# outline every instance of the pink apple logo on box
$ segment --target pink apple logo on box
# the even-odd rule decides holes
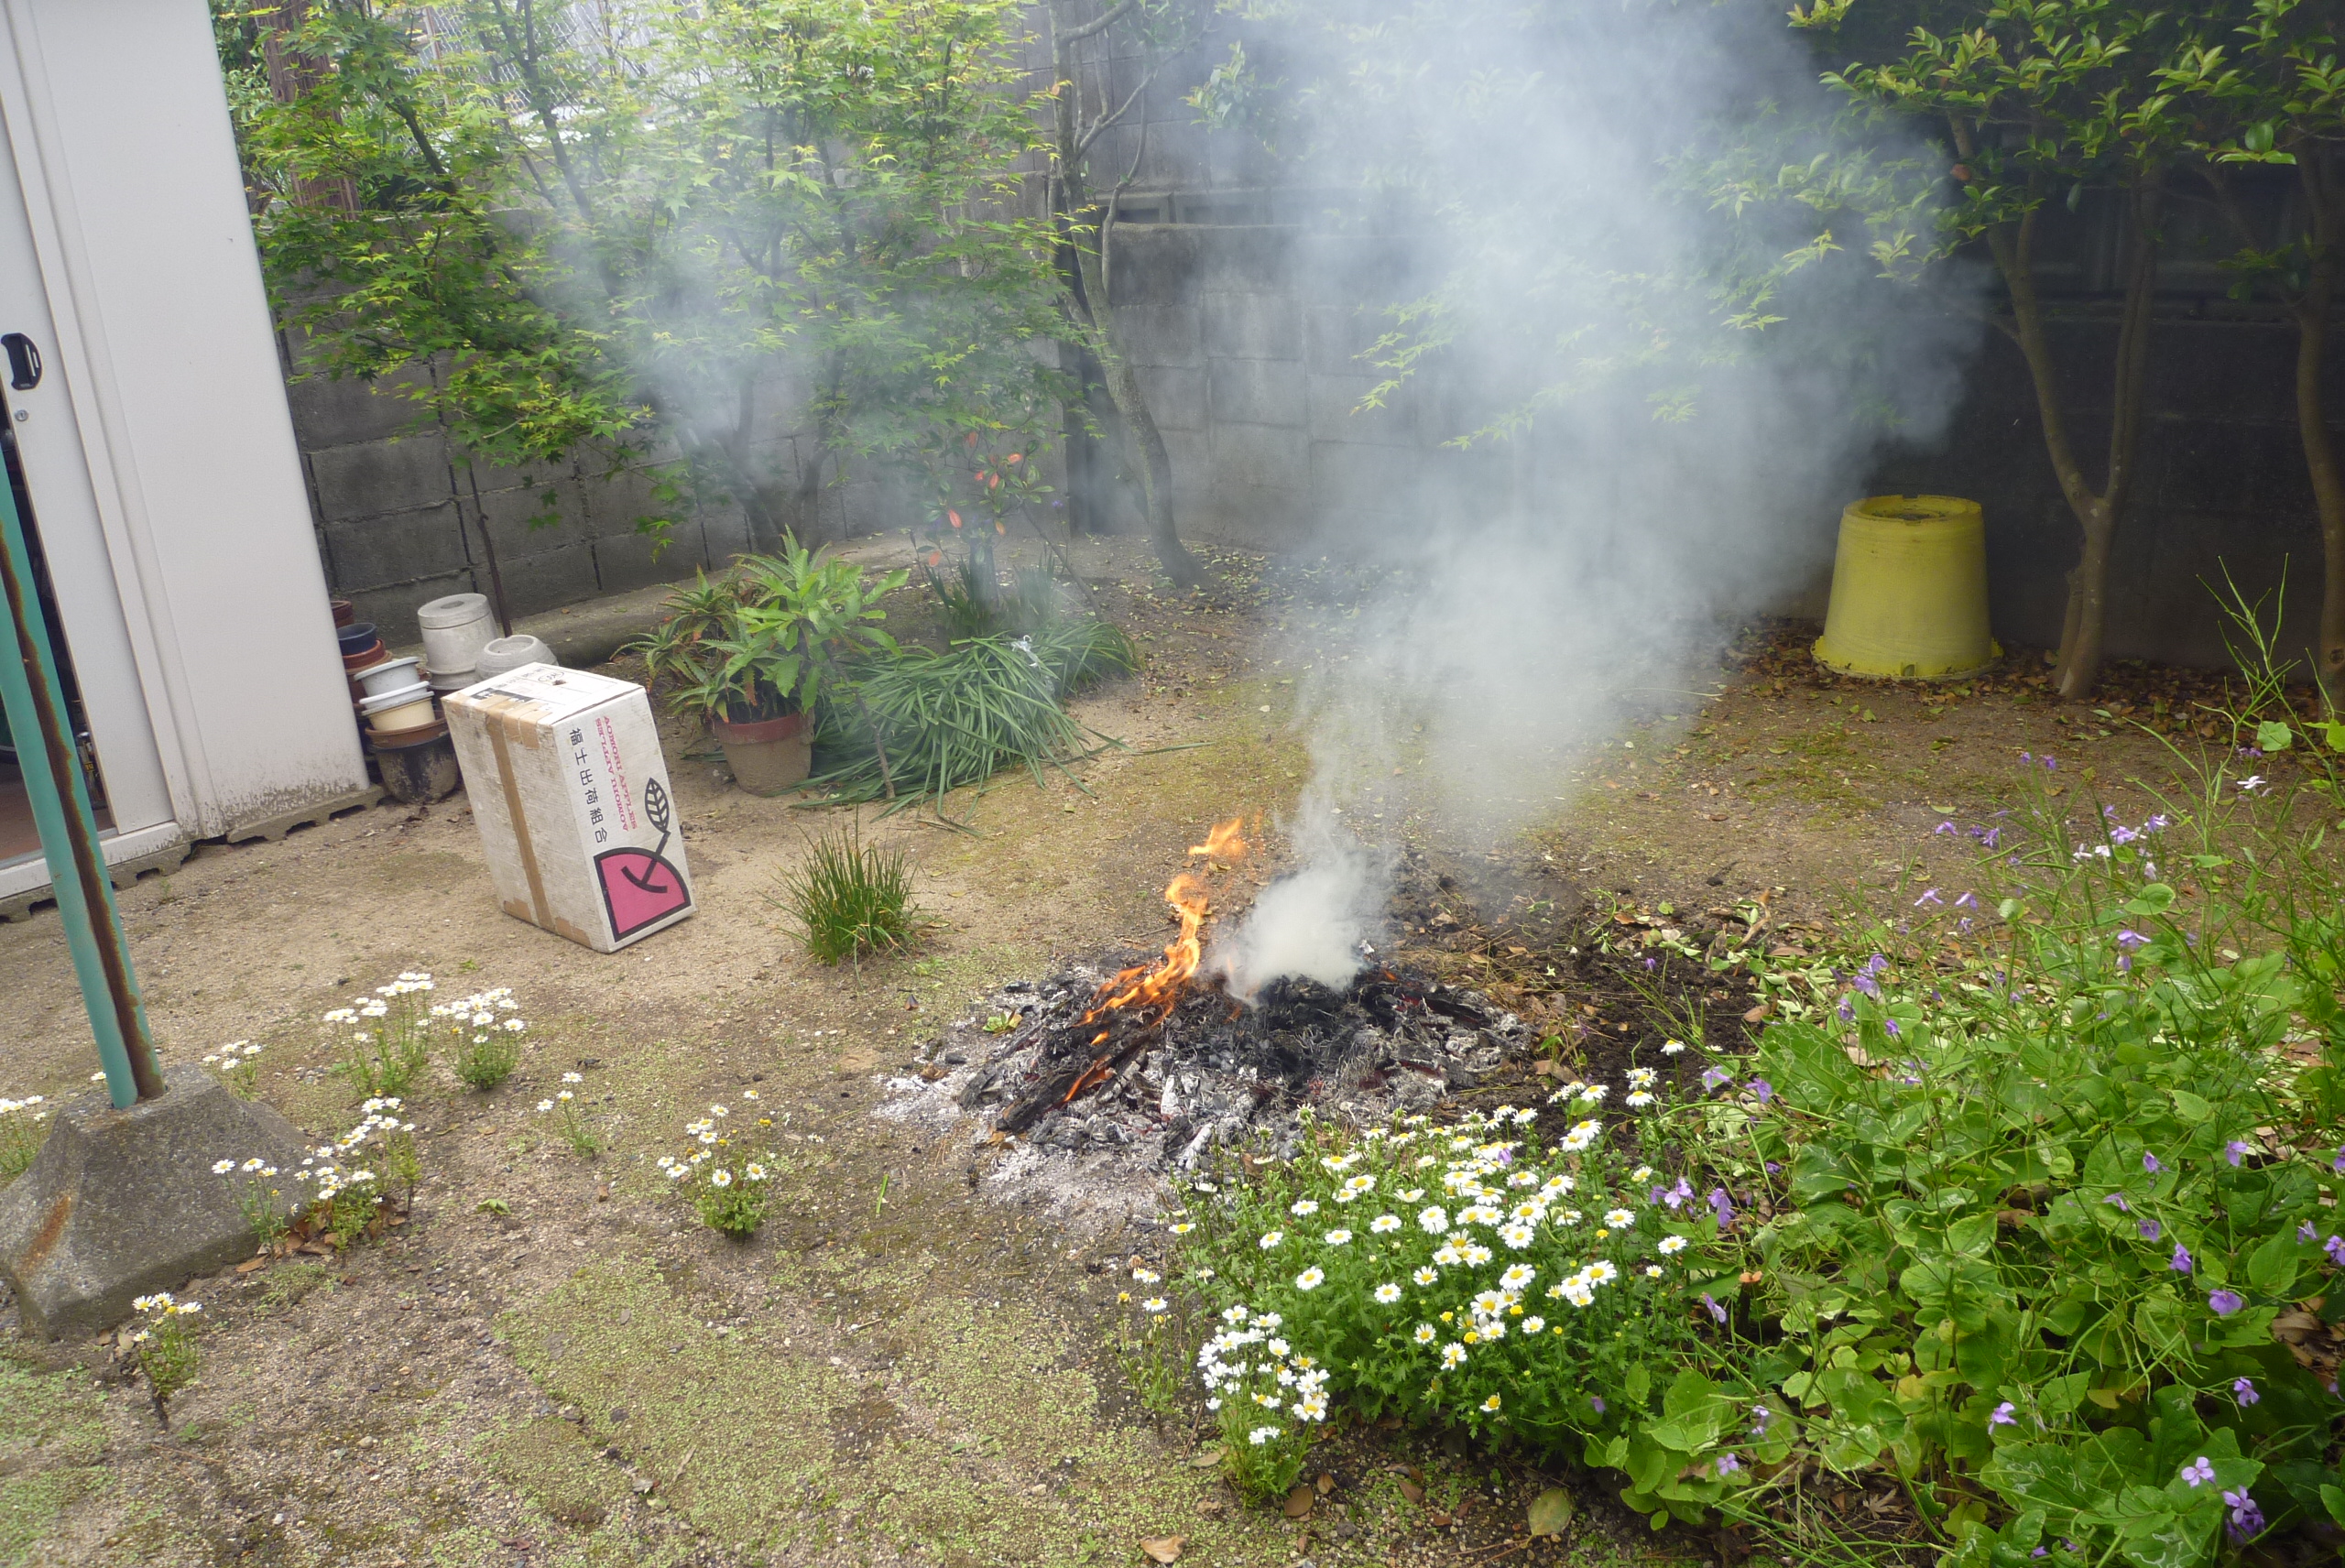
[[[621,940],[687,908],[692,900],[682,873],[660,854],[671,836],[672,820],[668,795],[657,779],[647,781],[644,791],[645,818],[660,831],[660,840],[650,850],[625,846],[597,855],[594,862],[610,922],[614,941]]]

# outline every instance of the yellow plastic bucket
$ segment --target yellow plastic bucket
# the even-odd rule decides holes
[[[1946,495],[1892,495],[1869,497],[1848,506],[1842,517],[1825,630],[1812,648],[1817,661],[1845,675],[1882,679],[1949,679],[1982,670],[2002,652],[1990,634],[1982,513],[1976,502]]]

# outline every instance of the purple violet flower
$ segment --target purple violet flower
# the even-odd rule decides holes
[[[2241,1166],[2243,1158],[2251,1149],[2251,1146],[2243,1141],[2235,1139],[2227,1143],[2224,1149],[2224,1154],[2229,1165],[2235,1169]]]
[[[1943,904],[1944,900],[1938,889],[1932,887],[1925,890],[1915,901],[1914,907],[1920,908]]]
[[[2209,1294],[2209,1307],[2218,1317],[2228,1317],[2244,1306],[2244,1299],[2238,1293],[2228,1289],[2218,1289]]]
[[[2147,1241],[2155,1242],[2162,1239],[2162,1225],[2158,1220],[2146,1218],[2138,1222],[2137,1229],[2141,1236]]]
[[[1605,1400],[1599,1396],[1592,1396],[1590,1401],[1595,1411],[1599,1414],[1605,1413],[1608,1408]]]
[[[1996,1406],[1990,1414],[1988,1423],[1991,1431],[2000,1425],[2016,1425],[2015,1406],[2012,1401],[2006,1400]]]
[[[1722,1324],[1727,1321],[1727,1312],[1725,1308],[1715,1300],[1713,1296],[1706,1292],[1701,1296],[1701,1301],[1710,1313],[1716,1323]]]
[[[1940,822],[1933,831],[1933,835],[1954,835],[1958,831],[1955,823],[1949,821]]]
[[[2173,1271],[2187,1274],[2193,1271],[2194,1265],[2192,1257],[2185,1246],[2177,1241],[2170,1258],[2169,1267]]]
[[[1839,1002],[1836,1010],[1838,1016],[1844,1023],[1852,1021],[1854,1017],[1854,1008],[1853,996],[1845,993]]]
[[[1717,1462],[1717,1472],[1720,1476],[1739,1472],[1742,1467],[1739,1459],[1732,1452],[1720,1454]]]
[[[2309,1244],[2315,1241],[2318,1234],[2317,1229],[2312,1222],[2307,1221],[2300,1225],[2296,1233],[2296,1238],[2300,1244]]]
[[[2113,1206],[2122,1212],[2130,1212],[2130,1204],[2121,1192],[2110,1192],[2101,1201],[2106,1204]]]
[[[1902,1031],[1898,1023],[1894,1018],[1885,1018],[1882,1021],[1882,1026],[1886,1033],[1892,1038],[1901,1038]]]
[[[1734,1222],[1736,1212],[1730,1197],[1726,1189],[1721,1186],[1713,1190],[1706,1201],[1712,1208],[1721,1229],[1730,1228]]]
[[[2180,1476],[2190,1487],[2195,1488],[2215,1479],[2215,1472],[2208,1456],[2200,1455],[2181,1466]]]
[[[1774,1093],[1771,1083],[1763,1078],[1755,1078],[1748,1082],[1746,1087],[1758,1100],[1760,1104],[1763,1105],[1771,1102]]]
[[[2143,1165],[2145,1172],[2154,1175],[2161,1172],[2165,1168],[2154,1154],[2145,1152],[2143,1157]]]
[[[1962,909],[1979,909],[1979,899],[1974,892],[1966,891],[1955,899],[1955,907]]]
[[[2260,1394],[2250,1378],[2241,1377],[2234,1380],[2232,1387],[2236,1402],[2241,1407],[2251,1406],[2260,1401]]]
[[[2345,1236],[2331,1235],[2324,1244],[2324,1250],[2332,1263],[2340,1267],[2345,1267]]]
[[[1730,1074],[1714,1066],[1705,1068],[1700,1079],[1705,1093],[1714,1091],[1721,1084],[1730,1081]]]
[[[2243,1544],[2263,1531],[2267,1522],[2259,1506],[2245,1488],[2235,1491],[2225,1491],[2222,1496],[2224,1503],[2231,1509],[2226,1528],[2234,1542]]]
[[[2129,950],[2146,945],[2149,940],[2141,934],[2129,929],[2123,929],[2119,931],[2114,939],[2117,945]]]
[[[1772,1423],[1774,1415],[1765,1405],[1755,1405],[1751,1410],[1751,1430],[1754,1435],[1763,1436]]]
[[[1998,847],[2001,831],[2000,826],[1986,831],[1980,836],[1982,847],[1992,850]]]

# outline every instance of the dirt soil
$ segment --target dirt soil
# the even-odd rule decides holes
[[[1196,1457],[1200,1428],[1151,1415],[1118,1360],[1119,1290],[1135,1258],[1162,1261],[1161,1230],[1074,1234],[980,1192],[964,1141],[875,1116],[885,1080],[1006,978],[1048,975],[1055,961],[1162,945],[1169,919],[1159,893],[1209,821],[1291,805],[1304,768],[1268,634],[1337,612],[1258,558],[1215,553],[1216,587],[1178,596],[1122,541],[1078,541],[1074,559],[1098,606],[1139,638],[1148,668],[1081,699],[1078,717],[1128,745],[1041,783],[1010,775],[950,803],[973,833],[865,811],[867,837],[910,850],[932,926],[918,955],[834,972],[802,954],[769,894],[831,813],[741,794],[690,725],[667,726],[668,759],[701,905],[697,918],[615,956],[597,955],[499,913],[463,797],[422,810],[381,806],[266,844],[212,846],[121,898],[164,1060],[191,1062],[233,1040],[265,1041],[259,1092],[315,1136],[357,1116],[318,1016],[407,970],[431,971],[446,994],[510,985],[532,1025],[521,1070],[495,1093],[465,1092],[441,1063],[412,1102],[425,1169],[409,1223],[354,1251],[191,1282],[204,1307],[201,1383],[174,1400],[168,1432],[103,1343],[27,1341],[0,1310],[0,1564],[1132,1563],[1141,1538],[1186,1537],[1183,1563],[1214,1564],[1625,1562],[1651,1548],[1593,1482],[1568,1538],[1521,1540],[1528,1498],[1566,1476],[1403,1433],[1349,1432],[1325,1448],[1326,1483],[1302,1518],[1240,1504]],[[2081,809],[2095,789],[2141,812],[2165,756],[2121,714],[2052,702],[2030,655],[1991,681],[1902,690],[1818,676],[1797,627],[1754,627],[1702,697],[1626,727],[1558,780],[1553,819],[1492,849],[1412,842],[1399,910],[1410,955],[1518,998],[1599,1067],[1650,1022],[1601,973],[1556,962],[1592,914],[1714,929],[1761,912],[1777,932],[1967,883],[1969,852],[1934,826],[1997,810],[2026,750],[2059,753]],[[653,1167],[705,1105],[753,1087],[786,1131],[787,1171],[763,1232],[739,1246],[697,1226]],[[0,927],[0,1093],[85,1094],[93,1055],[56,919]],[[600,1154],[583,1160],[533,1107],[574,1071]],[[2120,670],[2113,687],[2143,717],[2183,688],[2169,674]],[[1732,1044],[1742,997],[1718,991],[1715,1044]]]

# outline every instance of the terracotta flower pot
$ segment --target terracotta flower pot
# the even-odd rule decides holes
[[[776,795],[804,780],[811,770],[812,728],[806,713],[797,713],[773,719],[736,724],[719,719],[711,724],[740,789],[757,795]]]

